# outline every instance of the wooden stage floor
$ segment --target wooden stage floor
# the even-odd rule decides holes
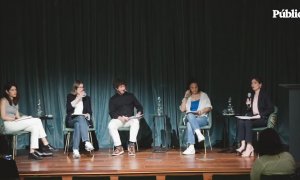
[[[168,175],[178,176],[195,175],[203,175],[203,179],[208,180],[212,179],[212,175],[223,174],[221,175],[238,174],[249,174],[250,170],[255,159],[255,157],[243,158],[233,153],[219,153],[220,149],[215,149],[212,151],[207,151],[207,156],[204,155],[203,151],[194,155],[182,155],[179,150],[174,150],[172,149],[164,153],[153,153],[151,149],[145,150],[140,150],[134,157],[128,156],[126,150],[123,155],[117,156],[111,156],[108,149],[101,149],[98,151],[94,152],[94,156],[89,156],[84,153],[80,159],[73,159],[71,154],[68,156],[61,151],[55,153],[53,157],[47,157],[40,161],[28,160],[27,155],[19,155],[15,158],[21,179],[25,177],[39,176],[43,177],[60,176],[64,180],[72,179],[73,176],[80,177],[92,177],[109,176],[111,180],[117,180],[119,176],[156,176],[156,180],[165,180]]]

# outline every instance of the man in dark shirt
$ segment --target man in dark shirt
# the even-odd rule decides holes
[[[111,155],[116,156],[123,154],[124,152],[121,142],[120,136],[117,128],[124,127],[130,127],[129,143],[128,148],[128,154],[135,156],[135,145],[139,128],[139,120],[143,113],[143,107],[133,94],[126,91],[126,82],[122,80],[117,79],[114,83],[114,89],[116,90],[116,94],[111,97],[109,101],[109,113],[112,118],[108,125],[109,132],[113,140],[115,148],[114,152]],[[134,108],[137,108],[137,113],[134,117]]]

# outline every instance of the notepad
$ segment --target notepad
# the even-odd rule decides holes
[[[249,120],[254,119],[258,119],[261,117],[258,115],[254,115],[256,116],[234,116],[237,117],[239,119],[243,119],[247,120],[248,119]]]
[[[83,114],[72,114],[72,116],[86,116]]]

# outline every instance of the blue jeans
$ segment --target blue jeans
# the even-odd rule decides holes
[[[88,124],[84,116],[80,115],[81,116],[77,116],[70,121],[69,122],[69,127],[74,128],[73,137],[73,149],[75,149],[79,150],[80,137],[82,141],[82,142],[89,141],[88,132]]]
[[[195,138],[194,133],[195,135],[195,130],[200,129],[200,127],[202,127],[208,125],[208,117],[204,116],[198,116],[191,113],[189,114],[187,114],[187,143],[190,144],[195,144]]]

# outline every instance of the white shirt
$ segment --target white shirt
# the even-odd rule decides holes
[[[255,93],[253,100],[252,108],[253,106],[252,111],[253,109],[253,115],[255,115],[259,114],[258,105],[258,99],[259,91],[258,93]]]
[[[76,108],[74,110],[74,114],[82,114],[83,112],[83,104],[82,100],[80,101],[76,104],[74,108]]]

